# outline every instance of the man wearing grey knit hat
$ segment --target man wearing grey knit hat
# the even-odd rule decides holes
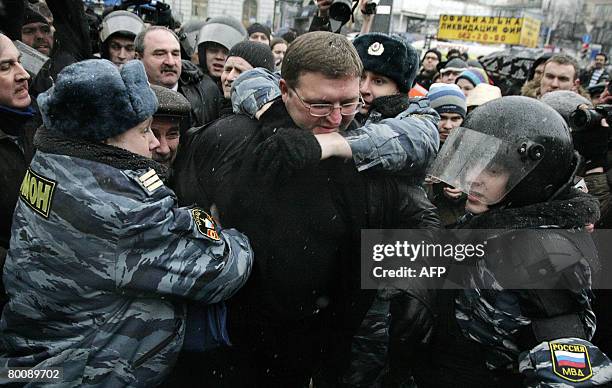
[[[268,45],[252,41],[246,41],[235,44],[229,52],[221,76],[221,80],[225,99],[229,100],[231,93],[231,87],[233,82],[242,72],[259,67],[272,71],[274,70],[274,57]]]
[[[454,58],[449,60],[444,67],[440,69],[440,81],[443,83],[453,84],[458,76],[464,71],[468,69],[468,66],[466,62],[459,58]]]
[[[11,243],[4,268],[4,281],[10,296],[0,321],[0,366],[61,370],[60,383],[67,386],[112,386],[153,387],[162,382],[175,362],[185,334],[185,305],[188,299],[203,304],[216,303],[228,298],[244,284],[250,272],[252,254],[247,238],[235,230],[221,230],[201,208],[178,208],[175,194],[163,183],[166,169],[149,157],[159,144],[150,130],[151,117],[158,108],[157,99],[149,87],[143,64],[138,61],[129,61],[120,70],[111,62],[103,59],[82,61],[68,66],[60,72],[54,87],[37,97],[45,125],[36,134],[37,151],[25,175],[13,219]],[[5,375],[0,377],[0,384],[10,383]]]

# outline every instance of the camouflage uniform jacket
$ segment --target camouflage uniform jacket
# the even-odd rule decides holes
[[[42,368],[63,367],[63,380],[58,386],[154,386],[163,381],[175,361],[184,337],[185,303],[187,299],[204,303],[215,303],[228,298],[244,284],[250,272],[253,257],[247,238],[234,230],[220,230],[204,212],[197,208],[177,208],[175,194],[163,184],[155,170],[163,174],[162,168],[153,161],[114,147],[58,138],[40,129],[36,139],[37,152],[25,176],[13,222],[12,237],[4,271],[4,280],[10,297],[0,322],[0,371],[9,365]]]
[[[485,358],[488,369],[508,369],[516,372],[518,368],[519,354],[529,350],[544,340],[575,337],[591,340],[595,329],[595,318],[591,305],[590,263],[584,256],[564,270],[567,276],[561,278],[559,273],[553,272],[544,280],[534,280],[540,289],[526,287],[522,290],[506,289],[502,280],[507,273],[497,261],[503,254],[488,252],[489,257],[479,259],[469,278],[470,289],[466,289],[456,301],[456,319],[463,332],[468,338],[485,345]],[[599,217],[597,201],[593,196],[572,190],[567,196],[545,203],[538,203],[519,208],[495,209],[473,217],[459,227],[469,229],[512,229],[508,236],[515,237],[517,229],[537,229],[550,228],[573,229],[580,228],[589,223],[594,223]],[[552,255],[544,257],[542,251],[530,248],[531,258],[521,250],[522,267],[546,258],[552,262],[559,259]],[[517,246],[533,247],[523,238],[515,247],[505,243],[506,249],[518,251]],[[542,289],[544,284],[558,289]],[[527,236],[536,236],[535,231]]]
[[[374,168],[383,169],[387,171],[400,171],[404,174],[408,174],[418,176],[422,175],[429,165],[436,157],[439,146],[439,134],[437,128],[439,117],[429,105],[429,101],[425,99],[411,100],[408,109],[394,118],[388,118],[378,121],[379,116],[371,115],[365,125],[342,133],[349,144],[353,154],[353,159],[359,171]]]

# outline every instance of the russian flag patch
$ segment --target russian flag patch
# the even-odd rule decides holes
[[[589,357],[588,350],[585,345],[577,344],[570,344],[550,342],[549,345],[551,354],[553,370],[556,375],[568,381],[575,382],[579,382],[587,380],[592,377],[592,370]]]

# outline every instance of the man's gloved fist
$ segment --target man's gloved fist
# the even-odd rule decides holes
[[[268,138],[255,149],[255,153],[258,157],[258,162],[257,169],[259,174],[266,176],[271,183],[285,180],[295,172],[301,170],[316,166],[320,161],[322,152],[319,144],[315,136],[311,131],[294,128],[281,128],[276,130],[274,134]]]
[[[257,111],[267,103],[272,101],[280,96],[279,78],[274,74],[266,69],[260,68],[254,68],[243,73],[233,82],[231,90],[231,100],[234,113],[242,113],[254,118]]]

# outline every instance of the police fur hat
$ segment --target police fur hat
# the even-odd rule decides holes
[[[65,136],[93,141],[101,141],[119,135],[149,118],[156,112],[158,105],[157,98],[149,86],[143,63],[137,60],[130,61],[119,70],[112,62],[104,59],[93,59],[72,64],[63,69],[58,75],[55,85],[47,91],[39,95],[37,100],[42,116],[44,125],[48,130],[57,132]]]
[[[379,33],[370,33],[359,36],[353,42],[353,43],[363,63],[364,69],[387,77],[395,81],[401,93],[407,93],[412,86],[419,66],[419,59],[418,54],[414,48],[400,39],[401,38],[392,37]]]

